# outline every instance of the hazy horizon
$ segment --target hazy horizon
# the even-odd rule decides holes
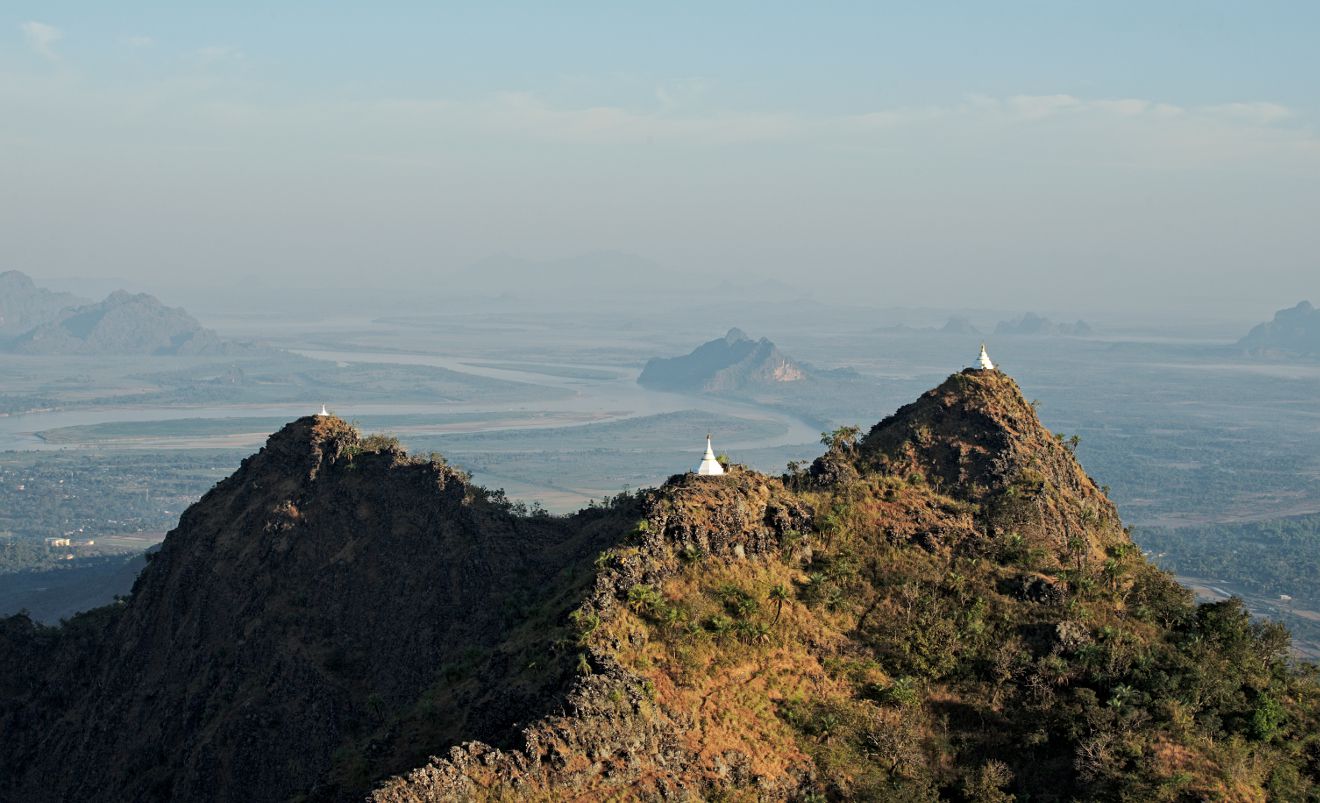
[[[999,309],[1081,317],[1182,315],[1254,322],[1313,294],[1320,241],[1320,145],[1312,32],[1320,11],[1308,4],[1098,4],[1088,7],[1025,3],[991,9],[848,5],[807,13],[764,5],[675,6],[639,13],[596,4],[568,12],[518,4],[470,10],[317,7],[317,14],[239,4],[213,9],[16,3],[0,17],[0,182],[0,266],[45,279],[125,280],[175,302],[238,311],[244,297],[309,286],[336,288],[345,300],[372,291],[415,298],[482,295],[482,264],[500,254],[535,266],[568,263],[585,254],[618,253],[639,292],[654,286],[697,294],[713,285],[773,282],[782,294],[868,306]],[[585,304],[594,297],[591,286],[573,289]],[[502,281],[522,285],[516,266]]]

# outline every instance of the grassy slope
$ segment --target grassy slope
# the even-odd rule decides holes
[[[1282,628],[1253,623],[1237,601],[1196,608],[1188,593],[1134,549],[1108,503],[1006,379],[976,376],[974,388],[957,378],[881,425],[859,446],[839,444],[833,459],[854,465],[854,475],[822,485],[807,474],[790,478],[794,488],[741,469],[714,481],[673,480],[653,497],[633,544],[603,556],[596,594],[578,610],[579,638],[589,658],[571,714],[527,729],[528,754],[487,753],[480,747],[385,786],[376,799],[398,801],[453,796],[544,799],[691,793],[708,799],[1063,800],[1303,800],[1317,797],[1320,688],[1313,669],[1291,665]],[[811,511],[809,521],[772,528],[767,501]],[[580,757],[580,763],[545,761],[555,754]]]

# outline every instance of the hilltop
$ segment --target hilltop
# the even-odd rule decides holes
[[[1253,623],[1237,601],[1201,606],[1133,546],[1113,506],[1077,463],[1069,444],[1045,429],[1011,377],[970,369],[955,375],[865,432],[843,427],[812,466],[771,477],[734,464],[723,477],[675,476],[658,489],[624,495],[566,517],[525,515],[435,457],[415,459],[386,438],[365,437],[335,417],[298,419],[186,512],[125,600],[50,630],[17,615],[0,623],[0,799],[376,800],[845,799],[993,801],[1307,799],[1319,789],[1320,683],[1289,661],[1283,628]]]
[[[770,385],[803,381],[809,376],[803,367],[785,355],[768,339],[753,340],[740,329],[732,328],[722,337],[704,343],[686,355],[670,358],[654,358],[648,361],[638,379],[638,384],[662,390],[697,392],[729,392]]]
[[[1320,312],[1307,301],[1302,301],[1293,307],[1276,312],[1272,320],[1255,326],[1248,334],[1238,341],[1239,347],[1252,354],[1263,356],[1289,355],[1296,356],[1320,356]]]

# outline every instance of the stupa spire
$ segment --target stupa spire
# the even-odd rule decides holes
[[[705,453],[696,471],[697,474],[710,476],[721,475],[725,473],[724,469],[714,455],[710,434],[707,434]]]
[[[319,413],[317,413],[317,417],[325,417],[329,416],[328,410],[324,404],[322,404]]]
[[[977,363],[977,367],[982,370],[995,370],[995,366],[988,356],[985,343],[981,342],[980,351]]]

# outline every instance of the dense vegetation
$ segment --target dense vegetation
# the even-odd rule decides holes
[[[1287,633],[1278,625],[1255,623],[1237,600],[1197,608],[1186,591],[1130,549],[1118,548],[1078,569],[1037,569],[1044,560],[1014,538],[951,550],[922,548],[895,538],[882,498],[897,506],[926,504],[927,492],[902,482],[865,480],[816,497],[817,531],[766,564],[713,563],[695,555],[685,569],[660,587],[634,586],[627,595],[632,616],[610,635],[641,648],[626,652],[627,664],[648,678],[666,704],[701,710],[694,725],[715,751],[718,739],[766,744],[778,755],[800,751],[811,757],[821,792],[829,798],[992,801],[1101,799],[1152,800],[1228,799],[1306,800],[1316,789],[1320,689],[1313,671],[1289,661]],[[790,557],[810,553],[804,566]]]
[[[1316,578],[1320,577],[1320,515],[1309,515],[1267,521],[1197,526],[1175,529],[1143,528],[1136,536],[1141,545],[1152,552],[1159,563],[1177,574],[1225,581],[1250,592],[1267,596],[1290,595],[1298,607],[1320,607],[1320,590],[1316,586]]]
[[[1238,600],[1202,606],[1131,543],[1109,502],[1072,459],[1076,444],[1045,431],[1009,379],[964,373],[899,412],[864,436],[848,427],[826,435],[827,455],[777,482],[736,466],[717,481],[678,477],[651,497],[633,539],[601,556],[600,594],[576,611],[585,677],[607,676],[570,699],[579,719],[550,721],[529,731],[530,758],[472,751],[384,788],[379,801],[416,801],[439,789],[490,799],[551,799],[565,791],[605,796],[625,782],[634,794],[661,796],[678,785],[708,798],[739,800],[760,798],[993,801],[1317,799],[1320,777],[1320,681],[1313,667],[1293,662],[1283,626],[1255,622]],[[631,744],[667,744],[652,732],[670,722],[683,759],[662,773],[599,744],[598,732]],[[533,776],[527,763],[575,750],[604,770],[606,780],[552,762]],[[628,671],[621,681],[608,671],[616,663]]]
[[[1135,536],[1139,543],[1151,552],[1153,560],[1176,574],[1205,581],[1220,589],[1242,597],[1256,615],[1286,622],[1301,653],[1315,661],[1320,644],[1320,593],[1317,583],[1320,573],[1320,514],[1265,521],[1211,525],[1198,525],[1175,529],[1143,528]]]

